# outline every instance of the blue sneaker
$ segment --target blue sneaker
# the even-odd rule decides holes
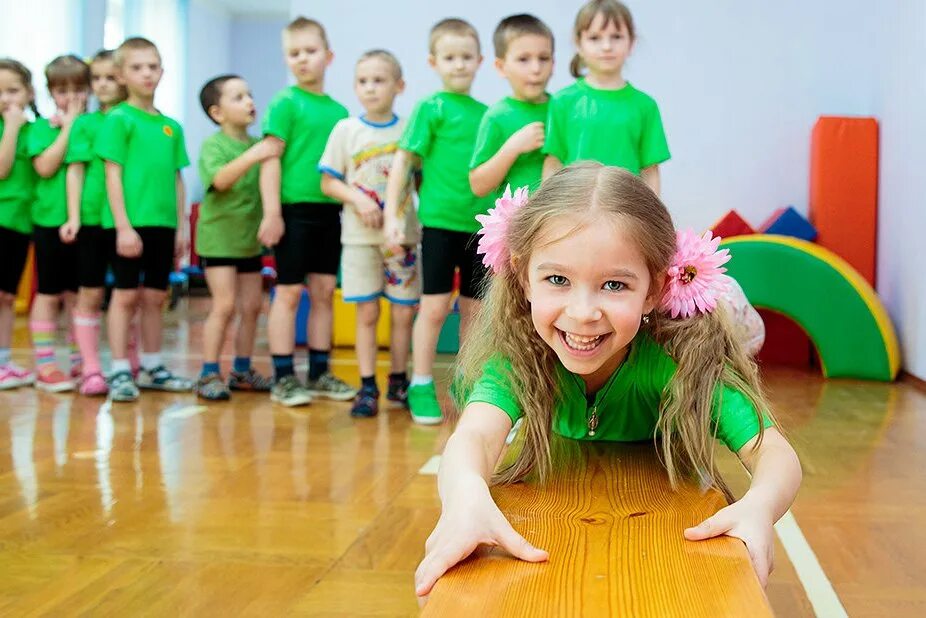
[[[380,393],[374,389],[362,388],[356,396],[353,403],[350,413],[352,417],[359,418],[370,418],[378,415],[378,401]]]
[[[139,396],[139,390],[132,376],[131,372],[122,371],[114,374],[110,377],[109,384],[109,396],[112,401],[117,402],[132,402],[137,400]]]

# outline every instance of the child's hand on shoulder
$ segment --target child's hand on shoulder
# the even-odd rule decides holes
[[[711,517],[694,527],[686,529],[684,533],[686,539],[693,541],[703,540],[724,535],[740,539],[745,543],[753,566],[761,585],[765,588],[769,575],[774,567],[774,533],[773,522],[766,507],[749,499],[748,495],[740,500],[720,510]]]
[[[141,255],[143,248],[142,240],[134,228],[130,227],[117,229],[117,236],[116,240],[117,248],[117,254],[126,258],[136,258]]]
[[[269,159],[281,157],[283,152],[284,146],[283,142],[278,139],[272,139],[264,138],[250,147],[250,152],[259,163]]]
[[[369,196],[358,190],[353,193],[355,193],[355,198],[352,204],[363,224],[368,228],[378,229],[383,227],[383,211],[379,204]]]
[[[526,125],[511,135],[505,144],[520,154],[534,151],[542,147],[545,140],[545,128],[544,123],[538,121]]]

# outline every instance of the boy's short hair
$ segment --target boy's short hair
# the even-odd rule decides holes
[[[393,76],[397,81],[402,79],[402,69],[400,64],[395,55],[388,51],[383,49],[373,49],[365,52],[359,57],[355,66],[360,64],[362,61],[373,58],[377,58],[382,60],[389,64],[392,68]]]
[[[510,44],[515,38],[526,35],[537,35],[549,39],[552,48],[554,44],[554,36],[551,30],[543,21],[531,14],[515,14],[502,19],[497,26],[493,35],[493,41],[496,58],[504,58]]]
[[[199,96],[200,102],[205,113],[215,124],[219,124],[211,115],[209,111],[211,107],[219,104],[224,86],[229,81],[235,79],[243,79],[235,74],[223,74],[208,81],[202,88]]]
[[[46,78],[47,85],[49,89],[59,86],[74,85],[79,87],[90,88],[90,68],[88,64],[78,57],[72,54],[55,57],[47,66],[44,73]]]
[[[113,54],[113,59],[116,66],[121,68],[124,62],[126,54],[130,51],[153,50],[158,56],[160,61],[160,53],[156,45],[151,41],[143,37],[130,37],[121,43],[115,50]]]
[[[325,47],[331,49],[324,26],[317,20],[302,16],[298,16],[283,28],[284,45],[286,35],[299,31],[310,30],[315,30],[324,43]]]
[[[434,55],[436,42],[443,36],[449,35],[470,36],[475,39],[478,48],[480,48],[480,40],[477,31],[471,24],[464,20],[459,18],[446,18],[436,23],[431,29],[429,37],[429,53]]]

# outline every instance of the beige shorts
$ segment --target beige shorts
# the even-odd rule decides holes
[[[419,259],[417,247],[405,247],[400,253],[394,253],[384,247],[373,245],[343,245],[341,262],[341,283],[344,302],[368,302],[383,296],[389,301],[396,304],[413,305],[418,303],[421,295],[421,281],[419,273]]]

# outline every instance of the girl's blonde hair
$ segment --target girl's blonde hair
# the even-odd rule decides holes
[[[11,58],[0,58],[0,70],[10,71],[19,77],[24,87],[28,92],[30,97],[28,105],[36,118],[41,117],[35,102],[35,93],[32,81],[32,73],[23,63]]]
[[[626,27],[631,41],[636,39],[633,18],[627,6],[617,0],[591,0],[580,8],[574,23],[573,34],[574,45],[578,46],[581,35],[584,31],[589,29],[596,16],[600,14],[605,18],[605,24],[612,22],[619,28],[622,24]],[[583,75],[584,62],[577,50],[570,63],[570,73],[577,79]]]
[[[511,362],[509,380],[524,418],[521,430],[524,445],[511,465],[497,472],[494,482],[514,482],[534,471],[543,480],[550,471],[552,420],[560,394],[556,371],[557,356],[534,329],[525,288],[528,277],[527,268],[533,249],[549,240],[545,235],[551,222],[564,219],[580,225],[597,225],[603,216],[614,217],[636,240],[651,277],[650,295],[660,299],[667,269],[676,249],[676,235],[670,215],[660,200],[640,178],[622,169],[585,161],[564,168],[544,182],[512,219],[506,235],[512,266],[488,280],[485,301],[458,357],[456,394],[460,408],[489,358],[497,355]],[[742,392],[754,407],[760,426],[768,410],[754,361],[745,352],[722,303],[714,312],[685,319],[671,319],[655,311],[642,326],[673,358],[678,366],[663,394],[655,441],[674,488],[680,475],[697,473],[730,496],[716,469],[713,456],[715,437],[711,414],[720,404],[719,386],[725,385]]]

